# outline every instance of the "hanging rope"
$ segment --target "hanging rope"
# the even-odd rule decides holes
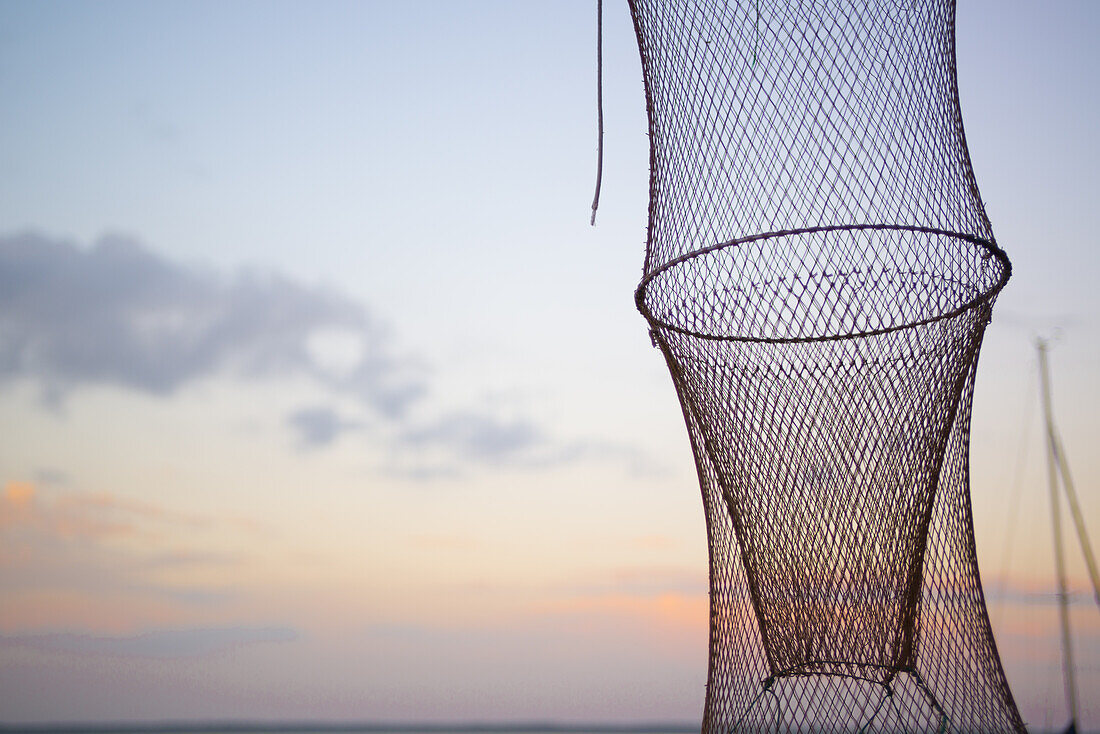
[[[604,128],[603,117],[602,92],[602,0],[597,0],[597,102],[598,126],[597,172],[590,224],[594,226],[596,213],[599,203],[600,192],[602,177]]]

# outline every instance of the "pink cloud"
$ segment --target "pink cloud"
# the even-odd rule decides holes
[[[212,521],[207,518],[175,511],[154,504],[132,500],[101,492],[89,493],[42,494],[30,481],[8,481],[0,499],[0,530],[7,535],[28,531],[61,539],[84,540],[95,540],[115,537],[158,534],[165,526],[200,528],[209,526]]]
[[[81,628],[136,624],[176,614],[170,610],[198,609],[222,602],[234,595],[225,585],[224,574],[206,572],[240,562],[235,555],[200,546],[211,532],[236,528],[231,521],[176,511],[172,508],[102,492],[84,492],[39,488],[29,481],[9,481],[0,496],[0,630],[45,629],[44,625]]]

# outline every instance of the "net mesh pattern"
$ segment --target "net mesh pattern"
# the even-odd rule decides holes
[[[885,731],[992,732],[1025,730],[1003,674],[988,621],[974,549],[968,475],[969,422],[976,360],[995,297],[1010,275],[1010,263],[996,243],[976,187],[963,132],[955,78],[954,3],[935,0],[630,0],[645,80],[651,142],[649,225],[644,274],[635,298],[670,369],[684,412],[703,494],[710,549],[710,650],[703,732]]]

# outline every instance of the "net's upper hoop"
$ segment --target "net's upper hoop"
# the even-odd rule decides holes
[[[825,341],[877,335],[952,318],[973,308],[992,302],[1011,276],[1011,262],[996,242],[969,234],[919,226],[877,225],[823,226],[757,234],[703,247],[675,258],[646,274],[634,294],[638,309],[652,325],[702,339],[745,342],[782,343]],[[876,264],[851,263],[852,250],[844,247],[831,254],[820,248],[830,236],[872,238],[859,249],[870,254],[882,251],[873,238],[915,237],[942,250],[951,248],[953,257],[941,258],[941,273],[920,268],[920,248],[910,250],[919,262],[884,258]],[[800,243],[808,258],[796,256],[776,265],[784,256],[778,253],[763,262],[750,254],[744,260],[758,269],[746,274],[744,264],[737,262],[737,251],[793,242]],[[817,300],[804,304],[800,313],[783,314],[769,309],[777,294],[797,295],[796,290],[814,290]],[[850,309],[838,309],[836,301],[847,288],[846,297],[857,299]],[[968,261],[963,274],[942,266],[958,260]],[[830,258],[838,255],[850,263],[847,270]],[[693,305],[690,309],[678,308],[676,301]],[[700,309],[698,304],[709,302],[712,308]],[[920,280],[924,287],[912,287]]]

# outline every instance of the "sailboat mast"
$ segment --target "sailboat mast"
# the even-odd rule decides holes
[[[1077,697],[1072,654],[1068,601],[1058,490],[1059,450],[1058,442],[1054,427],[1050,397],[1050,385],[1047,358],[1047,343],[1040,338],[1037,342],[1039,358],[1041,393],[1047,439],[1048,457],[1048,472],[1054,540],[1054,552],[1058,586],[1058,595],[1063,657],[1063,673],[1066,698],[1070,716],[1070,726],[1066,731],[1075,731],[1077,718]]]

